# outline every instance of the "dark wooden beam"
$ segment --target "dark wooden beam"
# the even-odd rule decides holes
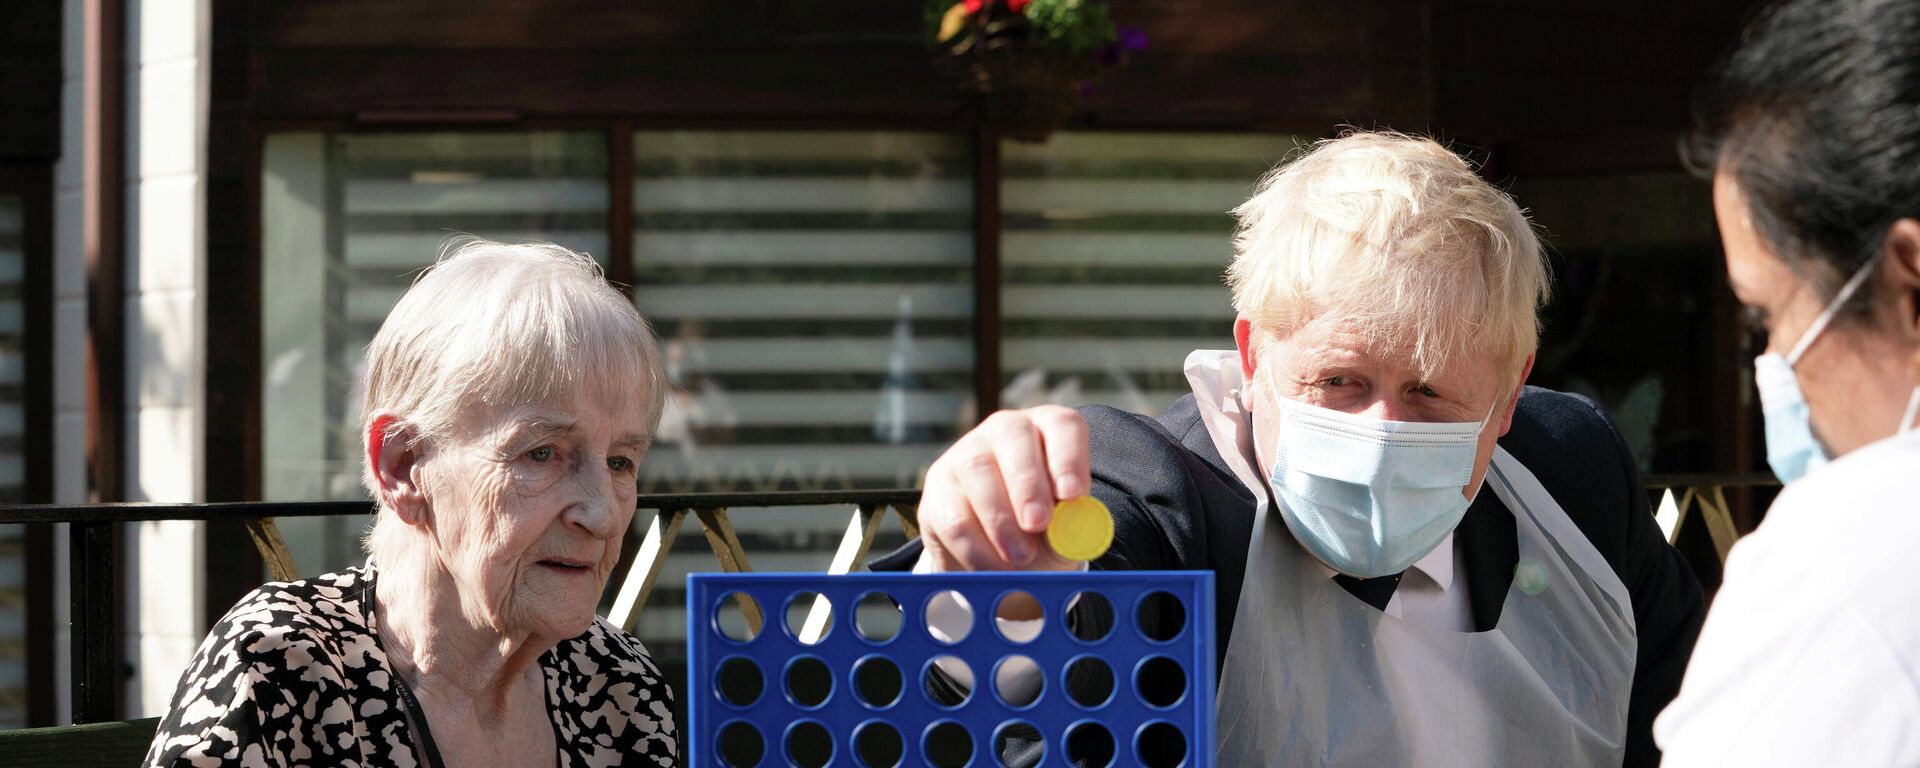
[[[635,273],[633,242],[633,150],[634,134],[631,122],[617,121],[608,128],[609,152],[609,217],[608,278],[631,297]]]
[[[208,500],[218,502],[252,501],[262,499],[262,453],[260,297],[260,171],[264,134],[252,128],[245,116],[250,108],[247,91],[255,33],[256,4],[240,0],[213,0],[206,185],[209,216],[219,211],[225,225],[207,227],[206,324],[206,386],[203,417],[204,494]],[[212,627],[231,605],[262,582],[262,563],[241,519],[210,519],[204,527],[203,620]]]
[[[99,502],[124,500],[122,437],[125,406],[124,269],[125,103],[123,51],[124,31],[124,0],[85,0],[85,55],[83,165],[83,244],[87,273],[88,444],[91,496]]]
[[[109,502],[124,500],[125,339],[123,266],[125,163],[125,0],[84,0],[83,250],[87,271],[87,457],[92,501]],[[118,631],[88,632],[86,628],[118,627],[95,616],[73,615],[71,638],[76,685],[72,693],[72,715],[75,723],[119,719],[124,683],[123,638]],[[71,589],[77,604],[84,594],[88,611],[119,615],[122,567],[121,538],[117,525],[76,523],[70,531]]]
[[[1001,374],[1001,228],[1001,138],[989,130],[974,133],[974,251],[975,255],[974,272],[974,359],[976,418],[982,419],[1000,408]]]

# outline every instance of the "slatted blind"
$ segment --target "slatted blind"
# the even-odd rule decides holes
[[[675,389],[655,446],[642,465],[642,491],[802,489],[911,486],[960,430],[972,391],[972,192],[970,150],[958,135],[858,132],[641,132],[634,137],[634,300],[662,336]]]
[[[0,197],[0,503],[22,502],[26,468],[23,450],[25,427],[23,392],[26,361],[23,340],[25,314],[23,302],[25,262],[23,246],[23,206],[20,198]],[[26,652],[27,648],[24,525],[0,525],[0,729],[25,727],[27,718]]]
[[[1262,175],[1297,146],[1292,136],[1158,133],[1081,133],[1056,133],[1046,144],[1003,143],[1002,326],[1003,406],[1020,407],[1050,402],[1074,406],[1096,402],[1155,416],[1189,390],[1181,366],[1191,349],[1231,347],[1233,311],[1223,276],[1231,255],[1232,209],[1245,201]]]
[[[595,132],[464,132],[448,133],[356,134],[287,133],[268,138],[263,181],[263,321],[265,488],[269,500],[363,498],[357,406],[367,344],[419,270],[433,263],[449,235],[465,233],[505,242],[550,241],[605,259],[608,240],[608,158],[605,134]],[[367,520],[284,520],[282,525],[298,565],[309,575],[362,562],[358,539]]]
[[[960,135],[892,132],[645,131],[632,135],[632,232],[634,302],[660,335],[674,392],[654,448],[640,466],[642,492],[917,486],[926,466],[973,421],[974,200],[971,147]],[[442,239],[455,230],[506,240],[552,240],[597,254],[606,253],[609,166],[603,134],[558,132],[388,134],[275,133],[266,144],[262,192],[265,476],[271,499],[360,498],[357,414],[351,412],[364,346],[417,269],[431,263]],[[1008,144],[1003,151],[1003,352],[1008,404],[1104,402],[1155,413],[1187,390],[1179,367],[1189,349],[1229,345],[1232,314],[1221,277],[1230,251],[1231,209],[1245,198],[1260,174],[1295,146],[1291,137],[1068,133],[1044,145]],[[850,510],[794,508],[740,513],[733,519],[757,570],[823,570]],[[673,667],[684,643],[682,575],[715,567],[697,525],[687,525],[638,624],[638,634],[667,666]],[[282,521],[303,571],[314,573],[356,563],[362,520]],[[900,543],[889,531],[876,552]]]

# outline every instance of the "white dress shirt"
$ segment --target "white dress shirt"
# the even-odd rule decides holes
[[[1678,696],[1656,721],[1653,732],[1669,767],[1709,766],[1920,766],[1920,551],[1920,432],[1909,432],[1852,452],[1789,486],[1772,505],[1762,526],[1737,544],[1726,563],[1725,578],[1699,638]]]
[[[1457,556],[1455,536],[1450,532],[1433,550],[1406,571],[1385,610],[1388,615],[1416,624],[1462,632],[1473,632],[1474,626],[1463,559]],[[1329,569],[1329,579],[1335,573]]]

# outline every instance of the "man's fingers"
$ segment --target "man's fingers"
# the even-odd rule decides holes
[[[972,571],[1005,570],[1004,561],[977,521],[973,512],[968,509],[964,497],[959,497],[955,507],[940,510],[938,514],[922,521],[927,555],[935,556],[935,564],[940,571]]]
[[[953,467],[958,484],[964,489],[971,515],[1004,562],[999,568],[1025,565],[1035,554],[1033,537],[1021,530],[1013,502],[1010,498],[1005,480],[1005,469],[992,453],[968,454]]]
[[[982,426],[982,433],[988,438],[1018,527],[1026,533],[1040,533],[1047,528],[1056,498],[1037,426],[1024,412],[1003,412],[992,415]]]
[[[1053,491],[1057,499],[1064,500],[1087,495],[1091,492],[1089,438],[1085,421],[1077,411],[1059,406],[1045,406],[1031,410],[1030,420],[1037,428]]]

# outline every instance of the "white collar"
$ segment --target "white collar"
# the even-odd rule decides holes
[[[1450,532],[1438,543],[1432,551],[1409,567],[1408,572],[1418,571],[1432,581],[1443,594],[1451,588],[1455,575],[1453,546],[1454,534]],[[1341,574],[1316,560],[1314,564],[1324,571],[1326,578],[1333,579]]]

